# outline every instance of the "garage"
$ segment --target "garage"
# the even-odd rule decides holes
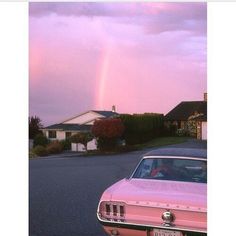
[[[208,122],[204,121],[202,122],[201,123],[201,139],[203,140],[207,140],[207,123]]]

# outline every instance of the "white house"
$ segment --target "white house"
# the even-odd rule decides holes
[[[70,137],[70,136],[80,132],[91,132],[91,128],[95,120],[107,118],[111,118],[119,116],[120,115],[114,111],[116,110],[110,111],[105,111],[92,110],[88,111],[73,117],[65,120],[62,122],[58,124],[54,124],[46,127],[42,129],[45,136],[51,140],[64,140]],[[72,150],[77,151],[83,151],[84,149],[83,145],[80,145],[72,144]],[[88,143],[88,150],[96,149],[96,141],[95,139]]]

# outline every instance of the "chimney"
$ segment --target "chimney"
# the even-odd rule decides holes
[[[114,104],[112,107],[112,112],[116,112],[116,108]]]
[[[208,102],[207,101],[207,93],[204,93],[204,101]]]

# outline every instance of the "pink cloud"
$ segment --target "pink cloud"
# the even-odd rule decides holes
[[[117,106],[118,112],[136,113],[141,112],[152,112],[165,113],[182,100],[197,100],[202,99],[203,94],[206,90],[206,4],[165,3],[121,3],[117,4],[109,3],[30,3],[30,114],[39,115],[46,124],[55,123],[89,109],[104,109],[109,110],[113,104]]]

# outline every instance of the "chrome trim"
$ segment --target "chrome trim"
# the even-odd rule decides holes
[[[156,159],[160,158],[164,159],[162,158],[175,159],[180,159],[191,160],[195,160],[206,161],[207,163],[207,159],[205,158],[188,157],[178,156],[144,156],[144,158],[143,156],[137,165],[135,169],[132,173],[128,179],[128,180],[132,179],[134,174],[139,166],[140,166],[141,162],[145,159]]]
[[[148,205],[140,204],[136,203],[138,204],[128,202],[127,205],[134,206],[143,207],[147,207],[161,209],[165,209],[176,210],[183,211],[203,213],[207,213],[207,209],[204,208],[192,209],[193,207],[175,205],[175,206],[171,204],[167,204],[157,205],[156,206],[149,204]]]
[[[197,230],[184,228],[172,227],[159,226],[153,225],[148,225],[133,223],[121,222],[117,222],[113,221],[103,220],[100,216],[99,210],[101,202],[100,201],[97,209],[97,219],[102,222],[106,223],[110,223],[115,224],[113,225],[120,224],[129,226],[139,226],[144,227],[157,228],[169,230],[172,229],[170,230],[185,231],[192,232],[203,233],[207,233],[207,231],[205,230]]]

